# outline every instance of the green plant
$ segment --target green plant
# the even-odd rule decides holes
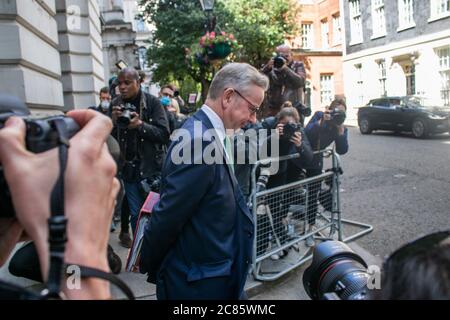
[[[199,43],[201,47],[206,48],[210,48],[217,44],[219,44],[223,43],[227,44],[232,48],[236,48],[238,47],[238,43],[233,34],[231,33],[227,34],[226,32],[222,31],[221,32],[217,34],[213,31],[214,32],[208,32],[203,36],[200,39]]]

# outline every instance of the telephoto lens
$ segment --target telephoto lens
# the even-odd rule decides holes
[[[367,264],[360,256],[355,253],[344,243],[337,241],[327,241],[321,243],[315,247],[313,254],[313,260],[311,264],[305,271],[303,277],[304,288],[311,299],[316,300],[338,299],[343,300],[365,300],[368,296],[368,290],[367,285],[369,278],[367,271]]]

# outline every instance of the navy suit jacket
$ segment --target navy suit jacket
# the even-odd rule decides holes
[[[250,213],[233,173],[225,162],[221,164],[174,164],[171,158],[171,153],[187,143],[191,153],[191,161],[202,156],[194,151],[194,145],[200,143],[202,154],[207,146],[218,141],[203,141],[202,137],[194,135],[194,122],[200,122],[202,134],[213,127],[206,114],[201,110],[186,121],[182,128],[190,132],[190,139],[180,139],[172,143],[169,149],[162,173],[161,199],[154,207],[151,218],[145,230],[141,259],[141,272],[148,273],[148,281],[157,284],[157,299],[239,299],[242,295],[252,256],[254,233],[253,217]],[[220,146],[221,155],[223,160],[223,151]]]

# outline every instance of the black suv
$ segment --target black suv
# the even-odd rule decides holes
[[[445,109],[437,107],[430,106],[426,99],[415,96],[407,96],[403,97],[386,97],[372,100],[365,106],[358,109],[358,125],[362,134],[369,134],[374,130],[390,130],[398,133],[403,131],[412,132],[416,138],[423,138],[427,137],[431,134],[450,132],[450,108]]]

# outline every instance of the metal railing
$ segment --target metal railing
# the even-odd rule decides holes
[[[303,264],[312,258],[311,243],[331,239],[347,242],[354,240],[372,231],[373,227],[367,224],[341,218],[339,187],[340,183],[339,178],[341,172],[339,156],[332,149],[326,149],[315,153],[321,153],[324,158],[331,159],[331,166],[325,170],[322,174],[311,177],[304,177],[290,183],[266,189],[264,187],[271,177],[270,170],[265,170],[272,162],[279,162],[280,166],[285,161],[289,162],[299,158],[299,154],[261,160],[256,163],[252,171],[252,188],[251,203],[255,224],[255,235],[252,268],[255,279],[266,281],[274,280]],[[343,235],[343,224],[363,229],[352,234]]]

